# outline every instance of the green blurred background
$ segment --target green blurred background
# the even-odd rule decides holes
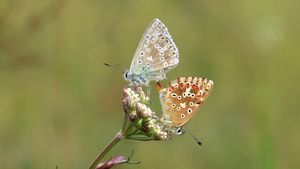
[[[104,66],[103,62],[112,63],[116,61],[128,69],[139,41],[146,28],[154,18],[159,18],[168,28],[180,52],[180,64],[167,74],[168,79],[161,83],[164,85],[179,76],[197,76],[212,79],[215,84],[214,88],[206,103],[185,127],[204,143],[200,148],[190,135],[176,136],[170,141],[159,141],[143,142],[128,140],[122,141],[106,156],[106,160],[117,155],[129,156],[132,150],[136,150],[132,160],[143,162],[138,165],[120,165],[115,168],[220,168],[224,169],[241,168],[254,169],[252,168],[266,169],[299,168],[300,146],[299,103],[300,65],[300,14],[298,1],[277,1],[265,0],[259,1],[217,0],[183,1],[177,0],[155,1],[130,1],[97,0],[79,1],[57,0],[32,1],[1,0],[0,8],[0,168],[22,168],[29,169],[52,168],[87,168],[120,129],[122,122],[122,87],[129,84],[123,79],[121,70]],[[161,109],[154,81],[152,83],[151,108],[160,115]]]

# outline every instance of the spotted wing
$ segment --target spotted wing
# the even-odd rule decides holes
[[[174,127],[178,127],[182,126],[190,120],[191,118],[197,111],[204,102],[208,96],[212,89],[213,85],[213,81],[205,78],[189,77],[181,77],[169,83],[168,89],[160,90],[160,96],[164,114],[166,118],[172,121]]]
[[[133,58],[130,69],[130,74],[143,75],[143,77],[150,81],[154,80],[158,81],[162,80],[166,78],[165,73],[169,70],[173,68],[178,64],[179,60],[179,54],[178,49],[173,41],[171,36],[168,31],[167,27],[158,19],[154,19],[150,24],[146,30],[138,46]]]

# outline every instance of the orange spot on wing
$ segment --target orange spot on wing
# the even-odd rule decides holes
[[[157,89],[158,91],[162,91],[163,89],[162,85],[158,82],[157,83]]]

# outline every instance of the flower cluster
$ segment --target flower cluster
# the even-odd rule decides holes
[[[170,140],[170,135],[174,133],[171,128],[164,126],[161,121],[161,118],[155,114],[155,113],[146,105],[150,103],[150,99],[145,94],[141,87],[135,87],[133,91],[131,88],[124,87],[124,93],[123,105],[124,115],[124,119],[121,131],[117,133],[114,139],[108,144],[91,165],[88,169],[108,169],[116,165],[124,163],[134,164],[138,164],[140,162],[131,162],[130,159],[132,155],[126,161],[123,156],[119,156],[112,158],[107,162],[99,163],[100,161],[110,149],[120,141],[124,139],[131,139],[144,141],[157,140]]]
[[[163,126],[160,120],[160,117],[155,114],[147,105],[150,101],[149,97],[146,96],[141,87],[137,87],[133,90],[125,87],[124,92],[123,107],[125,115],[122,131],[123,138],[129,139],[142,140],[166,140],[170,139],[168,129]]]

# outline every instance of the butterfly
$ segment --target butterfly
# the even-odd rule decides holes
[[[180,77],[169,83],[168,88],[163,88],[161,84],[157,81],[157,88],[159,91],[159,96],[163,111],[163,117],[161,120],[164,125],[168,126],[171,130],[177,134],[183,134],[182,127],[184,125],[195,115],[197,111],[200,107],[206,100],[212,89],[214,84],[213,81],[206,78],[192,77]]]
[[[129,86],[137,86],[144,85],[150,87],[149,82],[152,81],[160,81],[166,79],[166,72],[175,67],[179,62],[179,52],[171,36],[168,31],[167,27],[158,19],[154,19],[150,24],[146,30],[137,48],[132,61],[130,69],[126,71],[123,75],[124,79],[131,82]]]

